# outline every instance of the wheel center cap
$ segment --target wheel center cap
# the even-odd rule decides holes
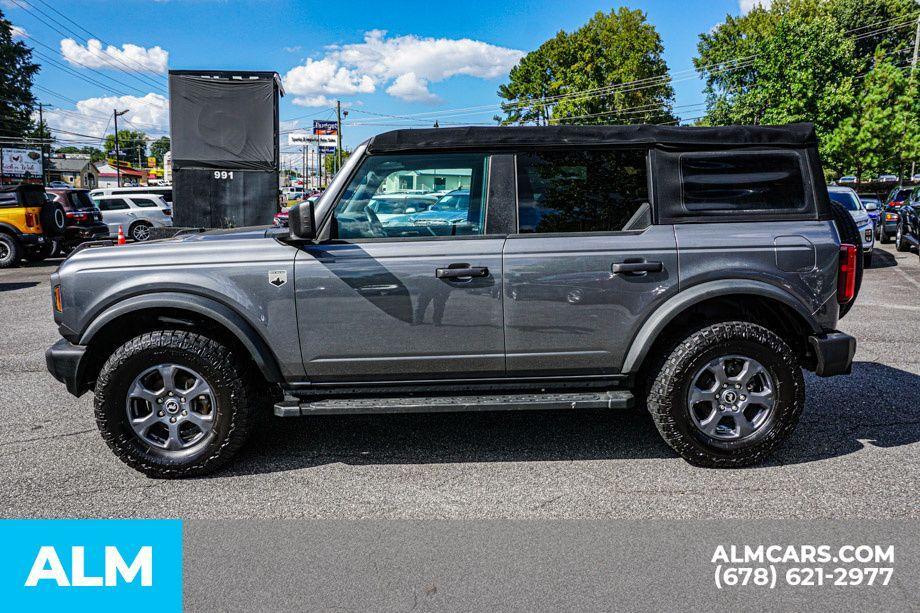
[[[164,403],[164,407],[166,411],[170,414],[175,414],[179,412],[180,408],[180,403],[176,399],[170,398]]]
[[[722,393],[722,399],[725,404],[734,404],[738,399],[738,395],[735,391],[729,390]]]

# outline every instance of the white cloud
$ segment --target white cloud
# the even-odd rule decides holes
[[[406,101],[415,102],[433,102],[438,100],[438,97],[431,93],[428,89],[428,80],[420,78],[413,72],[408,72],[397,77],[392,84],[386,91],[388,94]]]
[[[293,100],[293,104],[306,107],[315,107],[334,106],[336,101],[324,95],[319,95],[317,96],[305,96],[295,97]]]
[[[90,39],[85,47],[72,39],[63,39],[60,44],[62,57],[73,65],[91,68],[110,68],[165,74],[167,69],[169,53],[158,46],[147,48],[129,43],[123,44],[121,49],[112,45],[103,48],[102,44],[99,40]]]
[[[373,92],[376,88],[389,84],[386,91],[394,96],[413,101],[430,101],[437,98],[427,89],[430,83],[439,82],[457,75],[464,75],[485,79],[496,78],[507,74],[525,52],[468,39],[424,38],[413,35],[387,37],[385,31],[373,30],[366,33],[363,42],[330,47],[324,57],[318,60],[308,59],[306,63],[289,71],[284,79],[285,88],[291,93],[306,96],[333,95],[350,95]]]
[[[114,109],[123,110],[128,109],[128,113],[119,118],[119,129],[135,129],[143,131],[150,135],[169,134],[168,100],[157,93],[150,93],[142,97],[134,96],[114,96],[84,99],[78,102],[75,110],[54,108],[45,110],[44,117],[52,129],[61,130],[89,136],[104,136],[103,131],[113,132],[113,126],[109,120]],[[62,140],[89,140],[84,137],[53,132],[56,137]],[[62,145],[69,144],[63,141]]]
[[[739,0],[739,7],[741,14],[745,14],[749,12],[754,9],[758,5],[765,9],[769,9],[772,4],[772,0]]]
[[[11,34],[13,39],[19,39],[24,38],[29,36],[28,32],[23,28],[19,26],[11,24]]]
[[[302,46],[300,45],[296,45],[294,46],[287,46],[283,47],[283,51],[284,51],[288,53],[294,53],[298,52],[302,50]]]

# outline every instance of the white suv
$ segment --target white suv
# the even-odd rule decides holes
[[[150,229],[156,227],[164,227],[173,225],[171,209],[162,196],[154,194],[134,194],[126,195],[92,196],[102,215],[104,223],[108,226],[110,236],[116,236],[120,225],[127,237],[139,241],[147,241],[150,237]]]

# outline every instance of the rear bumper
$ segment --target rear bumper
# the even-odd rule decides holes
[[[851,373],[852,363],[856,348],[856,342],[855,337],[837,331],[808,337],[809,344],[815,356],[815,372],[818,376],[827,377]]]
[[[83,375],[85,368],[85,362],[86,346],[75,345],[62,338],[46,351],[46,364],[49,372],[59,381],[65,384],[68,391],[75,396],[81,396],[88,388],[84,380]]]
[[[65,243],[74,246],[83,242],[87,241],[104,239],[108,237],[108,227],[103,223],[99,223],[86,226],[67,226],[65,229],[64,239]]]
[[[45,236],[41,234],[21,233],[17,237],[21,244],[26,247],[38,247],[44,245],[46,241]]]

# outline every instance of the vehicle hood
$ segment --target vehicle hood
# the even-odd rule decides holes
[[[251,261],[260,259],[259,253],[265,251],[266,242],[275,243],[274,239],[267,235],[268,226],[260,226],[180,235],[174,238],[120,245],[81,248],[63,262],[59,270],[61,274],[72,271],[94,269],[163,266],[212,264],[216,262]]]

